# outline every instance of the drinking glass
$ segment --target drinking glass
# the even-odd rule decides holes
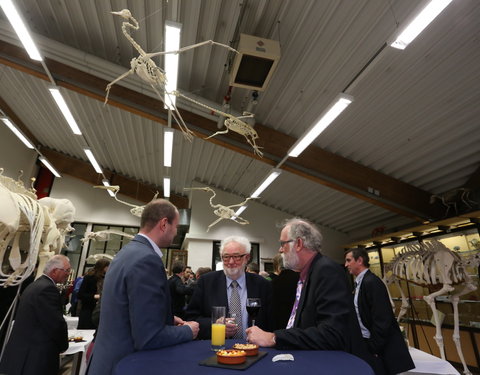
[[[225,326],[226,306],[212,306],[211,335],[211,346],[212,350],[216,351],[220,350],[225,349]]]
[[[252,320],[252,326],[256,325],[255,324],[255,320],[261,307],[261,302],[260,298],[247,298],[246,308],[249,315]]]

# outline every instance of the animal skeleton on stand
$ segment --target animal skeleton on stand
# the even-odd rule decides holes
[[[409,302],[400,286],[400,279],[425,287],[434,286],[442,286],[439,290],[423,297],[424,301],[428,304],[432,311],[436,329],[435,340],[439,348],[441,356],[445,361],[445,353],[440,319],[435,303],[435,297],[448,294],[448,300],[452,303],[454,315],[454,328],[453,339],[458,354],[464,368],[464,374],[471,375],[463,356],[460,340],[458,304],[460,297],[477,289],[471,277],[466,271],[466,267],[477,267],[480,263],[480,254],[476,254],[467,258],[463,258],[458,254],[452,251],[436,239],[431,241],[408,246],[400,253],[396,255],[390,264],[386,265],[385,272],[385,280],[387,284],[394,282],[398,287],[402,298],[401,309],[397,321],[405,314],[409,306]],[[459,291],[455,291],[454,285],[463,286]]]
[[[242,203],[226,206],[219,204],[213,204],[213,200],[216,195],[215,191],[209,187],[199,188],[184,188],[184,190],[201,190],[213,193],[209,201],[212,208],[214,208],[214,214],[218,216],[219,218],[210,224],[207,229],[207,232],[215,225],[219,222],[224,219],[228,219],[236,222],[241,225],[246,225],[250,222],[238,216],[235,216],[235,212],[232,208],[244,206],[250,199],[257,199],[253,197],[248,197]]]
[[[114,80],[107,85],[105,103],[107,103],[110,89],[116,83],[128,76],[134,73],[151,86],[162,102],[164,101],[161,91],[171,98],[172,93],[166,91],[166,85],[167,79],[164,71],[156,65],[152,58],[158,56],[166,54],[177,54],[192,49],[206,45],[217,45],[225,48],[233,52],[238,53],[236,50],[226,45],[210,40],[185,47],[175,51],[171,51],[151,53],[146,53],[136,41],[131,36],[128,29],[138,30],[139,26],[138,21],[133,17],[128,9],[124,9],[118,12],[110,12],[117,15],[130,22],[122,22],[122,32],[135,49],[139,52],[139,56],[131,59],[131,69]],[[172,115],[183,133],[186,139],[191,142],[193,138],[193,133],[186,125],[177,108],[170,98],[169,106],[173,107]]]

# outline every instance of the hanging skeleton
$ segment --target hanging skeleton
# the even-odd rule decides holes
[[[52,256],[60,251],[64,244],[66,234],[74,229],[70,226],[74,219],[75,208],[69,200],[63,199],[44,198],[37,200],[34,188],[26,189],[20,180],[16,181],[3,175],[3,169],[0,169],[0,203],[2,208],[0,212],[0,286],[20,285],[32,272],[39,258],[37,277],[42,273],[45,262]]]
[[[464,374],[471,374],[465,362],[460,342],[458,304],[460,297],[477,289],[471,277],[466,271],[466,267],[477,267],[480,263],[480,253],[467,258],[462,258],[459,254],[452,251],[436,239],[431,241],[407,246],[403,251],[395,256],[391,263],[385,265],[385,279],[386,284],[394,283],[399,289],[402,300],[401,308],[397,320],[399,321],[406,312],[409,306],[408,300],[400,286],[400,279],[425,287],[441,285],[439,290],[423,297],[424,301],[428,304],[432,311],[436,329],[435,340],[440,350],[442,359],[445,359],[444,345],[441,330],[441,323],[435,303],[435,297],[449,294],[448,300],[452,303],[454,315],[454,327],[453,340],[464,368]],[[461,290],[456,293],[454,285],[462,286]]]
[[[259,138],[258,134],[252,126],[246,122],[241,120],[248,118],[253,118],[254,114],[248,112],[244,112],[242,116],[236,117],[228,113],[221,111],[195,100],[184,95],[177,91],[174,91],[172,94],[185,99],[197,105],[210,110],[215,113],[220,115],[226,117],[224,124],[226,129],[222,131],[218,131],[204,139],[208,139],[220,134],[226,134],[231,130],[245,137],[246,140],[253,149],[255,154],[263,158],[263,153],[259,150],[263,147],[259,147],[256,143],[256,139]]]
[[[117,198],[117,194],[121,188],[117,185],[107,186],[100,185],[98,186],[94,186],[94,188],[109,190],[113,192],[115,196],[113,196],[116,201],[128,206],[133,207],[129,210],[134,216],[141,217],[141,216],[146,205],[139,206],[121,200]],[[157,191],[156,193],[152,199],[152,201],[156,199],[159,193]]]
[[[241,225],[250,224],[247,220],[235,215],[233,208],[244,206],[250,199],[255,199],[257,198],[250,197],[246,198],[243,202],[235,205],[226,206],[219,204],[213,204],[213,200],[216,196],[216,192],[212,189],[208,187],[200,188],[184,188],[184,190],[202,190],[213,194],[209,200],[211,208],[214,208],[214,214],[218,216],[219,218],[210,224],[207,229],[207,232],[215,225],[219,222],[224,219],[229,219]]]
[[[135,73],[143,80],[149,84],[163,103],[164,101],[162,93],[165,93],[170,100],[169,106],[173,107],[172,116],[177,123],[187,140],[192,141],[193,137],[193,132],[189,130],[175,105],[171,99],[172,93],[166,91],[166,76],[164,71],[156,65],[152,58],[158,56],[166,54],[177,54],[188,50],[207,45],[217,45],[225,48],[231,51],[238,53],[236,50],[226,45],[210,40],[185,47],[175,51],[170,51],[151,53],[146,53],[136,41],[131,36],[128,29],[138,30],[139,26],[138,21],[133,17],[128,9],[124,9],[118,12],[111,12],[112,14],[120,16],[127,21],[122,23],[122,32],[135,49],[139,52],[139,57],[134,57],[131,61],[131,69],[115,79],[107,85],[106,92],[105,103],[107,103],[110,89],[116,83],[128,76]]]
[[[129,238],[130,239],[134,238],[134,235],[117,230],[111,229],[106,229],[108,230],[104,230],[95,232],[86,232],[81,240],[82,243],[90,240],[97,241],[106,241],[110,240],[112,234],[113,235],[117,235],[123,237]]]

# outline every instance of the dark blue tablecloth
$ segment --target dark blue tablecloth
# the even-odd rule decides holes
[[[343,375],[353,373],[357,375],[373,375],[373,371],[367,363],[357,357],[341,351],[301,351],[293,350],[287,351],[265,348],[260,349],[269,353],[244,371],[202,366],[197,363],[215,354],[210,350],[210,341],[204,340],[202,341],[195,341],[158,350],[139,352],[130,355],[121,360],[116,367],[113,375],[165,375],[192,374],[196,375],[209,374],[217,375],[228,374],[233,375],[237,374],[262,375],[270,374],[281,375],[320,374],[331,375]],[[271,362],[274,356],[283,353],[290,353],[295,357],[295,362],[287,361]],[[231,347],[237,341],[227,340],[227,348]]]

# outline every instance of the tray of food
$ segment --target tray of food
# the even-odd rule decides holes
[[[235,344],[232,349],[226,350],[219,350],[216,354],[201,361],[199,364],[205,366],[225,368],[239,370],[245,370],[268,354],[264,352],[259,351],[257,345],[249,344]]]

